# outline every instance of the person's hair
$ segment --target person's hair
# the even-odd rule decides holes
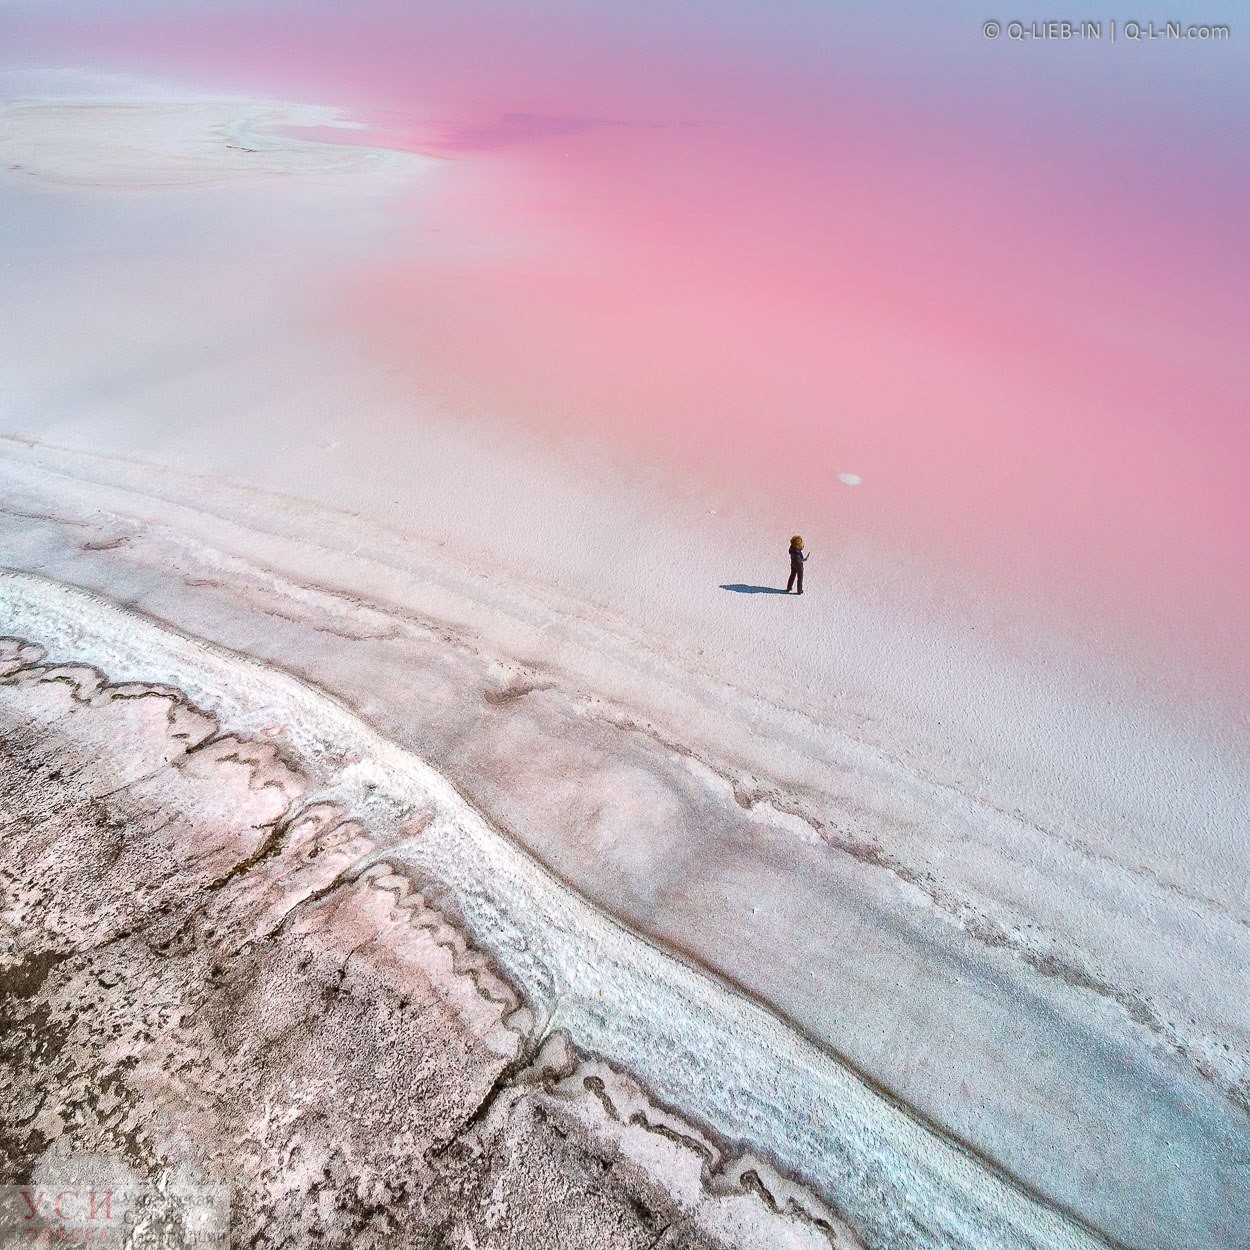
[[[792,547],[797,548],[802,548],[804,544],[802,537],[799,535],[793,535],[790,541]]]

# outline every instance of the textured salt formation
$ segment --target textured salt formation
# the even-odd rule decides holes
[[[548,590],[538,599],[497,571],[461,573],[444,556],[355,520],[253,493],[214,489],[195,509],[175,503],[177,476],[144,474],[143,492],[94,484],[112,466],[57,454],[58,476],[9,469],[9,558],[126,598],[155,614],[326,683],[397,740],[431,758],[462,794],[610,910],[722,971],[850,1057],[914,1108],[1130,1246],[1242,1245],[1245,1124],[1240,997],[1228,993],[1245,935],[1233,899],[1219,907],[1121,859],[1093,856],[987,807],[979,811],[820,727],[666,663],[645,639],[621,639]],[[594,1040],[590,1047],[643,1074],[668,1100],[803,1166],[850,1143],[843,1175],[822,1163],[844,1206],[883,1170],[891,1188],[914,1189],[891,1126],[874,1135],[875,1110],[836,1144],[818,1130],[844,1113],[839,1098],[820,1103],[824,1057],[776,1034],[752,1052],[742,1015],[721,1015],[703,987],[679,986],[672,1000],[639,991],[637,959],[618,959],[619,935],[587,940],[583,921],[560,910],[502,917],[486,908],[475,921],[533,994]],[[127,618],[102,617],[80,638],[96,611],[20,592],[10,608],[84,658],[107,648],[110,671],[150,680],[156,658]],[[289,712],[259,711],[237,701],[238,671],[229,665],[196,672],[197,699],[234,699],[229,719],[263,736],[293,723]],[[419,849],[396,844],[387,853],[445,878],[452,871],[480,907],[482,867],[453,866],[447,844],[422,868]],[[491,859],[486,876],[519,906],[545,888]],[[390,750],[332,707],[336,738],[373,760]],[[977,1245],[986,1211],[942,1231],[921,1218],[936,1244]],[[693,1056],[680,1081],[666,1065],[683,1020],[704,1016],[704,1034],[680,1042]],[[529,958],[534,919],[568,947]],[[760,1095],[758,1075],[779,1068],[782,1054],[792,1089]],[[369,803],[409,765],[401,752],[393,769],[370,774]],[[746,1104],[720,1097],[731,1065],[741,1072]],[[186,684],[185,662],[165,656],[162,679]],[[268,675],[249,669],[246,688],[270,690]],[[736,1038],[730,1053],[715,1040],[718,1028]]]
[[[372,849],[367,830],[330,804],[306,801],[307,782],[270,744],[233,736],[166,687],[111,685],[93,668],[44,664],[41,649],[10,639],[0,645],[0,801],[3,805],[0,1013],[3,1017],[0,1164],[7,1179],[37,1187],[83,1184],[84,1169],[115,1188],[138,1187],[141,1244],[218,1244],[465,1245],[509,1247],[851,1247],[861,1244],[811,1196],[742,1158],[725,1168],[714,1145],[683,1121],[654,1107],[638,1087],[602,1064],[584,1062],[557,1032],[536,1056],[531,1017],[478,951],[388,863],[345,876]],[[19,1203],[10,1201],[5,1226],[23,1228]]]

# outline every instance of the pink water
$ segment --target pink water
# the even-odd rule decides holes
[[[371,125],[367,139],[445,157],[395,213],[374,257],[341,274],[324,319],[453,408],[606,439],[647,463],[667,463],[732,496],[790,503],[795,527],[826,550],[848,535],[868,535],[916,561],[985,578],[1020,603],[1041,599],[1162,659],[1247,682],[1250,651],[1250,265],[1246,244],[1250,142],[1228,119],[1246,112],[1246,57],[1237,41],[1204,45],[1014,44],[983,39],[980,12],[953,5],[941,16],[914,17],[898,5],[836,18],[818,6],[689,6],[455,3],[426,8],[369,2],[350,6],[281,6],[19,18],[14,41],[25,57],[123,67],[197,85],[343,106]]]

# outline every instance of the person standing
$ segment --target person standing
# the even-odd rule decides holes
[[[797,580],[797,594],[803,594],[803,576],[804,564],[810,553],[804,552],[804,540],[799,534],[791,537],[789,550],[790,562],[790,574],[785,593],[789,593]]]

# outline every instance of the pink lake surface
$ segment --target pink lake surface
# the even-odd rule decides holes
[[[697,476],[727,497],[791,506],[795,526],[826,550],[849,534],[887,543],[911,560],[987,579],[1005,595],[1043,601],[1160,657],[1250,684],[1250,257],[1250,140],[1244,127],[1248,66],[1237,15],[1182,5],[1176,19],[1232,22],[1233,40],[1222,43],[1016,43],[982,37],[983,12],[952,4],[939,16],[895,4],[833,15],[822,5],[487,4],[393,5],[369,0],[355,5],[17,10],[12,45],[27,62],[123,68],[195,87],[339,105],[369,125],[364,139],[441,156],[441,167],[398,206],[372,257],[337,275],[325,320],[451,408],[611,442],[623,454]]]

